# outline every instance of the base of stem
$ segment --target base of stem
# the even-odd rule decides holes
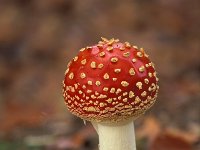
[[[99,146],[100,150],[136,150],[135,138],[134,127],[133,122],[129,122],[129,123],[121,125],[115,126],[109,126],[102,124],[98,123],[96,127],[97,127],[99,136]]]

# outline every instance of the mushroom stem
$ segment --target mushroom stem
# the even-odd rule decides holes
[[[136,150],[135,135],[133,122],[128,122],[128,123],[121,125],[106,125],[98,123],[98,128],[99,142],[99,146],[100,150]]]
[[[94,122],[91,122],[93,126],[97,133],[98,135],[98,123]]]

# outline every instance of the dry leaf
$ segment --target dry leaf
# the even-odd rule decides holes
[[[143,126],[140,128],[139,129],[136,133],[138,138],[141,138],[146,137],[151,141],[160,133],[161,129],[160,123],[153,117],[147,117],[144,122]]]
[[[164,132],[166,133],[163,133],[159,135],[155,139],[150,145],[149,150],[192,150],[192,146],[191,143],[190,143],[180,136],[175,136],[175,135],[168,132]]]

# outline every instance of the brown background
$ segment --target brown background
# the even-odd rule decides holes
[[[135,122],[137,135],[137,142],[138,150],[166,150],[164,149],[177,150],[200,149],[200,51],[200,0],[190,0],[126,0],[122,1],[118,0],[57,0],[0,0],[0,149],[3,150],[74,150],[96,150],[98,142],[97,135],[90,125],[84,126],[81,120],[68,113],[64,104],[61,91],[62,87],[62,82],[67,63],[78,51],[80,48],[97,43],[102,35],[107,38],[118,38],[122,41],[128,41],[133,44],[143,47],[150,56],[151,60],[155,63],[160,80],[159,84],[160,88],[158,100],[154,107],[142,117]]]

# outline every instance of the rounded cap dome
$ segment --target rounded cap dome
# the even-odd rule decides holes
[[[76,57],[68,64],[63,83],[63,94],[68,110],[77,116],[85,120],[109,123],[123,121],[136,118],[150,108],[154,103],[156,99],[159,87],[157,84],[158,80],[154,66],[154,65],[149,59],[147,55],[142,48],[138,49],[137,46],[131,46],[128,42],[122,43],[114,39],[108,40],[102,37],[102,40],[96,45],[90,47],[82,48]]]

